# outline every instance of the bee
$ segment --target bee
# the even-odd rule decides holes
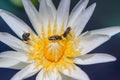
[[[60,37],[59,35],[51,36],[47,39],[52,40],[62,40],[62,39],[67,37],[67,36],[70,32],[71,31],[71,27],[68,27],[62,35]]]
[[[62,36],[63,36],[65,39],[70,32],[71,30],[71,27],[68,27]]]
[[[52,40],[62,40],[62,37],[57,35],[53,36],[51,36],[47,39]]]
[[[30,37],[30,33],[24,33],[22,36],[22,40],[25,41],[26,41],[30,40],[29,35]]]

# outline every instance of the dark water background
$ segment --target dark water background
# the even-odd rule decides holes
[[[89,76],[91,80],[120,80],[120,34],[115,35],[117,36],[112,37],[109,41],[105,43],[101,46],[100,46],[91,52],[92,53],[101,52],[110,54],[116,57],[117,57],[117,61],[115,62],[99,64],[92,65],[86,66],[80,66]],[[97,3],[97,5],[94,13],[90,20],[86,26],[84,31],[89,30],[97,29],[107,27],[113,26],[117,26],[120,25],[120,0],[90,0],[89,5],[95,2]],[[13,13],[22,19],[28,24],[31,25],[29,22],[28,18],[23,8],[20,8],[12,4],[11,4],[10,0],[0,0],[0,8],[3,9],[7,10]],[[17,72],[18,72],[17,70],[7,69],[1,69],[0,67],[0,80],[10,80],[11,77]],[[11,34],[16,36],[7,25],[0,17],[0,32],[7,32],[11,33]],[[11,48],[10,48],[4,44],[0,42],[0,52],[6,51],[7,50],[11,50]],[[74,6],[79,0],[72,0],[71,6],[71,10]],[[56,6],[58,5],[59,1],[60,0],[53,0]],[[27,80],[35,80],[35,77],[36,76],[26,79]]]

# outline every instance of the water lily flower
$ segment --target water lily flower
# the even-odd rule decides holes
[[[70,79],[79,80],[90,80],[86,73],[76,66],[76,64],[81,65],[88,65],[100,63],[107,62],[115,61],[117,59],[111,55],[104,53],[94,53],[86,54],[88,53],[105,42],[109,40],[112,36],[120,32],[120,26],[115,26],[102,29],[93,30],[91,31],[87,31],[83,33],[82,32],[84,28],[92,14],[95,8],[96,4],[97,3],[94,3],[88,7],[87,6],[89,0],[80,0],[77,5],[73,9],[69,15],[70,3],[71,0],[61,0],[57,10],[56,9],[52,1],[53,0],[39,0],[40,5],[39,8],[39,12],[34,6],[30,0],[22,0],[25,10],[35,30],[35,32],[24,22],[20,19],[11,13],[7,11],[1,9],[0,11],[0,15],[2,18],[17,35],[19,39],[6,32],[0,32],[0,41],[6,44],[15,50],[16,51],[7,51],[0,53],[0,67],[3,68],[20,69],[20,71],[14,75],[11,79],[12,80],[22,80],[26,78],[30,77],[38,73],[36,77],[36,80],[72,80]]]

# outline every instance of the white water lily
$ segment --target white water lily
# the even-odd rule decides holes
[[[25,23],[20,19],[11,13],[4,10],[0,10],[0,15],[3,19],[17,35],[20,39],[17,38],[8,33],[4,32],[0,32],[0,41],[6,44],[15,50],[16,51],[8,51],[0,53],[0,67],[4,68],[21,69],[21,70],[12,77],[11,80],[22,80],[26,78],[30,77],[38,73],[37,77],[36,75],[36,80],[68,80],[72,79],[79,80],[89,80],[89,78],[86,73],[74,64],[87,65],[99,63],[115,61],[117,59],[116,58],[110,55],[101,53],[87,54],[88,53],[105,42],[109,40],[112,36],[120,32],[120,26],[115,26],[107,28],[89,31],[82,33],[81,33],[86,25],[94,10],[96,5],[96,3],[93,4],[87,8],[87,3],[88,5],[89,0],[80,0],[78,3],[69,15],[70,1],[72,0],[61,0],[57,10],[56,9],[51,0],[39,0],[40,4],[39,11],[37,11],[33,4],[32,4],[30,0],[22,0],[25,10],[36,32],[35,32]],[[59,40],[49,40],[49,37],[54,36],[57,35],[61,37],[63,39]],[[63,37],[62,35],[69,26],[71,29],[69,33],[68,32],[67,37]],[[25,33],[29,33],[28,39],[25,42],[23,36]]]

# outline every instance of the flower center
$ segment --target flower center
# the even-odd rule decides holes
[[[45,53],[44,52],[44,57],[48,60],[52,62],[56,62],[60,60],[63,56],[64,55],[65,45],[60,41],[61,42],[57,41],[52,41],[54,42],[47,43],[44,49]]]
[[[55,39],[56,40],[49,40],[49,38],[50,36],[59,35],[61,36],[62,33],[64,33],[64,29],[63,31],[62,28],[59,34],[56,34],[52,33],[52,35],[50,34],[51,32],[52,31],[48,30],[48,37],[45,36],[44,31],[43,29],[42,33],[43,32],[42,36],[45,38],[42,39],[34,34],[32,33],[30,33],[30,40],[27,41],[27,45],[28,43],[31,47],[28,50],[29,54],[30,52],[29,56],[29,60],[32,60],[36,62],[38,66],[39,65],[46,65],[47,62],[47,64],[50,63],[62,64],[59,62],[63,62],[62,63],[69,59],[69,60],[79,55],[80,51],[80,49],[78,49],[78,45],[79,39],[75,39],[74,37],[74,33],[73,35],[72,31],[66,36],[68,37],[65,37],[59,40]],[[55,29],[54,30],[56,33]]]

